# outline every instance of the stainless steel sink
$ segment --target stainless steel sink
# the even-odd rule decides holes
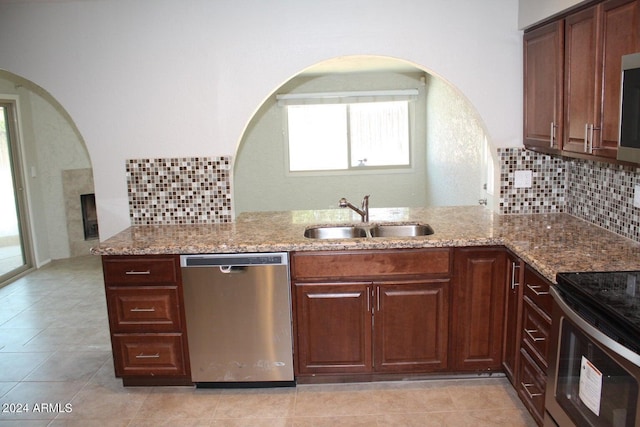
[[[371,237],[411,237],[424,236],[434,234],[434,231],[432,227],[426,224],[381,224],[371,228],[370,231]]]
[[[367,230],[364,228],[352,226],[320,226],[318,227],[312,227],[305,230],[304,235],[305,237],[317,239],[333,239],[356,238],[360,238],[367,237]]]
[[[354,225],[326,226],[318,226],[307,228],[304,233],[304,237],[316,239],[337,239],[360,238],[369,238],[386,237],[390,238],[397,237],[416,237],[434,234],[433,228],[427,224],[412,223],[408,224],[404,223],[400,224],[383,224]]]

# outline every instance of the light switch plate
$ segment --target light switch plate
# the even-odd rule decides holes
[[[633,206],[636,207],[640,208],[640,185],[636,185],[635,184],[634,189]]]
[[[520,170],[515,172],[514,179],[514,184],[515,188],[532,188],[532,170]]]

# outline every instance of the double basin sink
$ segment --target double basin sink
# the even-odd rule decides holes
[[[397,237],[416,237],[434,234],[433,228],[429,224],[411,223],[403,223],[399,224],[389,223],[383,224],[342,225],[330,226],[315,226],[307,228],[304,233],[304,237],[316,239],[335,239],[358,238],[369,238],[386,237],[390,238]]]

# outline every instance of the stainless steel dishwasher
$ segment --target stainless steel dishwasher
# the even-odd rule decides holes
[[[190,362],[193,382],[199,387],[284,386],[295,385],[293,371],[291,305],[288,259],[288,253],[253,253],[249,254],[228,254],[182,255],[181,260]]]

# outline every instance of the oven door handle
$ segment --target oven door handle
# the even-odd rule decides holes
[[[609,337],[587,322],[578,314],[575,312],[568,306],[554,286],[550,286],[550,293],[565,316],[571,320],[576,326],[589,335],[602,346],[611,351],[635,365],[640,367],[640,355],[637,354]],[[554,329],[560,326],[554,325]]]

